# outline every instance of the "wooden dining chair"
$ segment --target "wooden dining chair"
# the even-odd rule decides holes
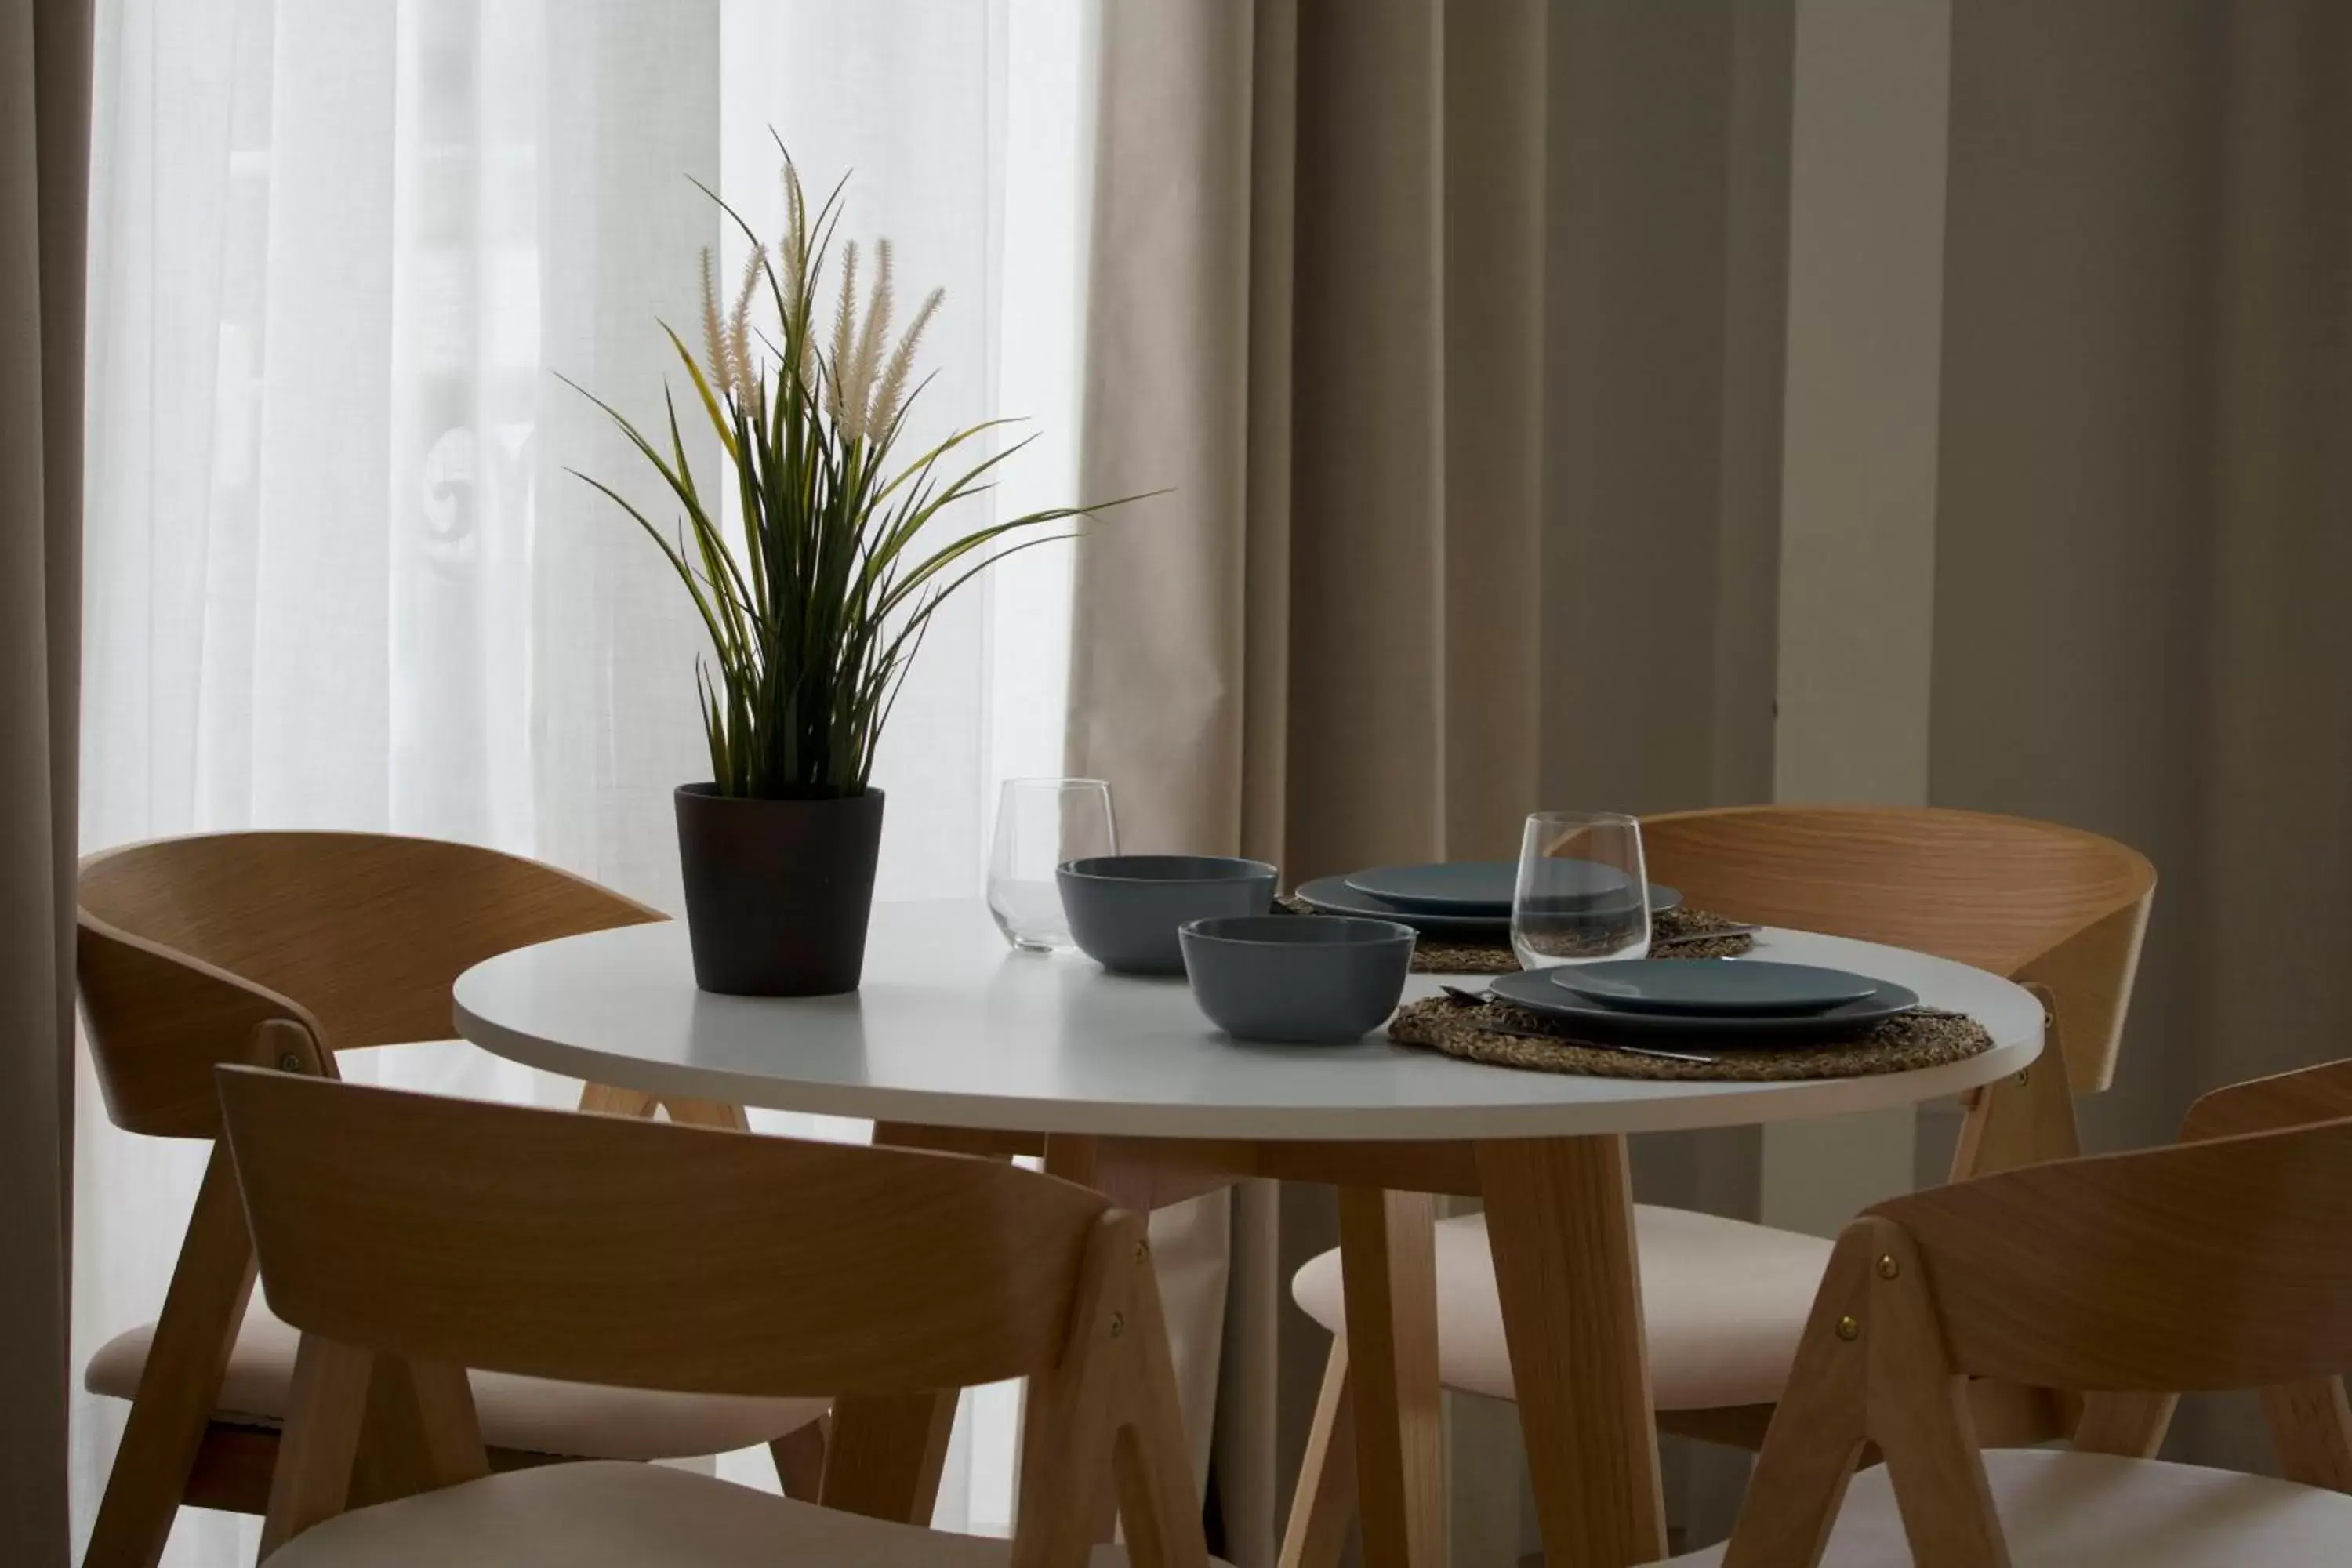
[[[1970,1099],[1953,1166],[1955,1179],[2079,1153],[2072,1099],[2110,1084],[2156,876],[2146,858],[2112,839],[2061,825],[1945,808],[1769,806],[1697,811],[1644,818],[1642,831],[1650,878],[1682,889],[1690,907],[1748,921],[1906,947],[1981,967],[2039,991],[2048,1026],[2042,1062]],[[1649,1363],[1661,1430],[1744,1447],[1760,1445],[1833,1247],[1827,1239],[1698,1213],[1644,1205],[1636,1206],[1636,1237]],[[1355,1510],[1341,1261],[1336,1249],[1308,1261],[1293,1279],[1297,1303],[1335,1336],[1286,1536],[1282,1568],[1332,1568]],[[1440,1379],[1446,1386],[1509,1400],[1515,1389],[1483,1215],[1441,1220],[1435,1236]],[[2073,1407],[2050,1391],[1987,1383],[1973,1392],[1988,1440],[2034,1443],[2068,1431]]]
[[[215,1140],[220,1124],[211,1075],[215,1063],[263,1060],[333,1077],[336,1050],[448,1038],[454,979],[475,962],[530,942],[663,918],[655,910],[551,867],[466,845],[374,835],[299,832],[225,834],[163,840],[92,855],[79,868],[78,958],[82,1005],[98,1082],[113,1123],[141,1136]],[[131,1403],[84,1561],[93,1568],[145,1568],[157,1562],[180,1506],[263,1511],[295,1363],[296,1333],[252,1295],[254,1259],[225,1150],[214,1148],[158,1320],[110,1340],[88,1363],[86,1387]],[[565,1457],[678,1458],[771,1443],[782,1469],[802,1472],[821,1402],[757,1402],[486,1376],[475,1391],[496,1462],[506,1467]],[[362,1490],[398,1489],[402,1392],[389,1384],[381,1393],[387,1445],[372,1444]]]
[[[1118,1558],[1106,1542],[1113,1507],[1136,1561],[1154,1568],[1204,1568],[1206,1554],[1144,1223],[1091,1190],[1017,1167],[963,1156],[831,1144],[434,1097],[249,1068],[219,1070],[224,1121],[267,1289],[301,1336],[290,1414],[262,1541],[262,1559],[283,1568],[389,1568],[420,1563],[600,1568],[627,1564],[1014,1565],[1055,1568]],[[671,1468],[587,1461],[491,1474],[463,1367],[578,1382],[785,1399],[814,1394],[917,1394],[1028,1376],[1015,1536],[1008,1546],[817,1506]],[[345,1511],[372,1378],[392,1363],[404,1366],[430,1432],[428,1486],[406,1498]]]
[[[1868,1211],[1839,1237],[1731,1541],[1672,1561],[1681,1568],[1868,1568],[1916,1562],[1940,1568],[2211,1568],[2344,1561],[2352,1522],[2352,1415],[2337,1370],[2352,1363],[2352,1060],[2219,1091],[2199,1103],[2176,1147],[2021,1168],[1889,1201]],[[2276,1479],[2156,1460],[2164,1414],[2178,1393],[2259,1387],[2282,1478]],[[1982,1381],[2069,1390],[2086,1408],[2073,1447],[1985,1451],[1967,1389]]]

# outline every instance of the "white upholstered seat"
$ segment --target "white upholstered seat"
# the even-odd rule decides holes
[[[1656,1407],[1663,1410],[1720,1408],[1778,1402],[1832,1247],[1828,1240],[1682,1210],[1639,1205],[1636,1212],[1640,1275]],[[1440,1378],[1450,1387],[1507,1399],[1515,1394],[1483,1215],[1444,1220],[1436,1226]],[[1339,1255],[1335,1249],[1308,1261],[1295,1277],[1293,1293],[1302,1310],[1333,1332],[1344,1331],[1344,1298]]]
[[[2248,1568],[2352,1562],[2352,1497],[2265,1478],[2163,1462],[2063,1450],[1988,1450],[1983,1457],[2013,1568]],[[1821,1568],[1910,1568],[1913,1561],[1885,1467],[1874,1467],[1853,1477]],[[1671,1560],[1675,1568],[1715,1568],[1724,1554],[1720,1545]]]
[[[761,1446],[814,1419],[827,1408],[824,1399],[771,1399],[616,1388],[476,1371],[470,1378],[484,1440],[488,1446],[532,1452],[633,1460],[695,1457]],[[226,1370],[216,1408],[219,1419],[275,1427],[283,1418],[299,1334],[271,1313],[257,1290]],[[151,1322],[114,1337],[91,1356],[84,1384],[90,1393],[129,1400],[135,1395],[155,1326]]]
[[[336,1516],[297,1536],[270,1559],[272,1568],[782,1568],[799,1563],[834,1568],[998,1568],[1009,1559],[1007,1542],[928,1531],[806,1504],[692,1473],[652,1466],[583,1461],[518,1471]],[[1093,1552],[1093,1568],[1122,1568],[1128,1558],[1118,1547],[1103,1546]]]

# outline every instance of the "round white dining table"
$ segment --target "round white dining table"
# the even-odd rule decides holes
[[[1945,1068],[1861,1078],[1759,1083],[1590,1078],[1499,1069],[1370,1037],[1348,1047],[1264,1047],[1226,1038],[1199,1013],[1182,979],[1111,975],[1083,955],[1013,952],[978,901],[877,904],[859,992],[815,999],[730,998],[696,990],[682,922],[638,925],[568,938],[505,953],[467,971],[455,987],[456,1024],[464,1037],[495,1054],[561,1075],[733,1104],[899,1122],[1035,1132],[1208,1139],[1454,1140],[1640,1132],[1761,1122],[1897,1106],[1964,1091],[2025,1067],[2041,1050],[2042,1009],[2025,990],[1990,973],[1927,955],[1833,937],[1773,930],[1759,938],[1755,955],[1854,970],[1909,986],[1929,1005],[1972,1015],[1993,1035],[1994,1049]],[[1444,977],[1413,975],[1407,999],[1435,994]]]
[[[1926,1005],[1974,1016],[1994,1042],[1977,1057],[1922,1070],[1800,1082],[1677,1081],[1556,1075],[1475,1064],[1371,1037],[1346,1047],[1265,1047],[1225,1037],[1196,1010],[1183,980],[1116,977],[1080,955],[1013,952],[977,900],[877,904],[859,992],[825,998],[741,998],[696,989],[684,925],[667,921],[573,936],[492,957],[462,975],[454,991],[458,1032],[499,1057],[635,1094],[637,1105],[691,1101],[872,1119],[895,1141],[1000,1152],[1009,1149],[952,1134],[1042,1136],[1048,1167],[1141,1205],[1177,1201],[1251,1175],[1331,1181],[1339,1186],[1365,1555],[1377,1568],[1444,1560],[1429,1194],[1484,1197],[1543,1533],[1552,1563],[1625,1564],[1664,1556],[1653,1415],[1644,1378],[1625,1134],[1775,1121],[1906,1105],[1968,1092],[2027,1069],[2042,1049],[2043,1011],[2036,996],[1998,975],[1917,952],[1812,933],[1766,930],[1756,955],[1849,969],[1910,986]],[[1433,994],[1445,977],[1413,975],[1406,998]],[[1548,1346],[1577,1342],[1579,1377]]]

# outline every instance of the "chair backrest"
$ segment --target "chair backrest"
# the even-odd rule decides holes
[[[2110,1084],[2156,876],[2148,860],[2127,847],[2084,830],[2030,819],[1943,808],[1759,805],[1662,815],[1642,821],[1645,856],[1651,878],[1682,889],[1694,906],[1735,918],[1913,948],[2048,987],[2054,1000],[2070,1085],[2077,1094],[2103,1089]]]
[[[253,1059],[255,1029],[270,1019],[299,1024],[322,1052],[446,1037],[450,1032],[450,987],[467,967],[506,950],[562,936],[661,919],[660,912],[551,867],[469,845],[411,837],[324,832],[266,832],[198,836],[136,845],[88,856],[79,868],[78,954],[80,989],[98,1078],[113,1121],[130,1131],[163,1136],[212,1136],[218,1126],[211,1066]]]
[[[1906,1231],[1925,1259],[1956,1367],[1966,1373],[2077,1391],[2178,1391],[2249,1388],[2336,1372],[2352,1362],[2352,1119],[2028,1168],[1895,1198],[1870,1211]]]
[[[991,1382],[1036,1372],[1057,1355],[1087,1240],[1109,1205],[1100,1194],[1013,1166],[952,1155],[830,1144],[437,1097],[244,1068],[219,1070],[226,1126],[271,1307],[291,1325],[374,1350],[545,1378],[693,1392],[784,1395],[903,1391]]]
[[[913,1393],[1037,1375],[1037,1400],[1064,1417],[1060,1448],[1036,1455],[1039,1487],[1057,1479],[1089,1513],[1108,1477],[1072,1474],[1073,1454],[1148,1453],[1161,1478],[1187,1471],[1141,1222],[1087,1189],[1013,1166],[964,1156],[808,1142],[741,1132],[452,1100],[240,1068],[219,1069],[225,1126],[271,1306],[303,1332],[306,1360],[356,1352],[574,1381],[695,1392],[774,1395]],[[1139,1513],[1192,1509],[1188,1475],[1177,1491]],[[289,1429],[298,1466],[316,1463],[314,1435]],[[345,1421],[356,1421],[366,1379],[346,1376]],[[315,1404],[299,1371],[292,1409]],[[1122,1509],[1138,1477],[1122,1470]],[[1040,1530],[1056,1510],[1040,1502]]]
[[[2208,1092],[2194,1102],[2183,1122],[2179,1140],[2184,1142],[2271,1131],[2352,1117],[2352,1058],[2230,1085]]]
[[[2323,1409],[2265,1400],[2286,1472],[2309,1476],[2352,1453],[2352,1426],[2335,1374],[2352,1361],[2352,1244],[2342,1217],[2352,1209],[2352,1061],[2216,1092],[2191,1112],[2186,1142],[2168,1148],[2034,1165],[1895,1198],[1869,1210],[1840,1237],[1726,1562],[1727,1568],[1813,1563],[1864,1443],[1880,1445],[1915,1542],[1934,1536],[1950,1563],[2007,1563],[1968,1410],[1967,1380],[1979,1376],[2112,1398],[2192,1390],[2318,1388]],[[2296,1107],[2319,1109],[2335,1119],[2296,1125],[2280,1121]],[[2162,1430],[2158,1423],[2128,1450],[2150,1453]],[[2273,1130],[2222,1132],[2229,1124]]]

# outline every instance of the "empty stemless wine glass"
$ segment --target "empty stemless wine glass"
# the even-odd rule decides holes
[[[1527,818],[1510,916],[1512,949],[1527,969],[1646,956],[1652,938],[1648,889],[1638,821],[1628,816],[1602,813],[1544,812]]]
[[[1118,847],[1108,784],[1094,779],[1035,778],[1008,780],[1002,788],[986,891],[992,915],[1010,943],[1019,951],[1044,952],[1073,945],[1056,879],[1056,867],[1069,859],[1117,854]]]

